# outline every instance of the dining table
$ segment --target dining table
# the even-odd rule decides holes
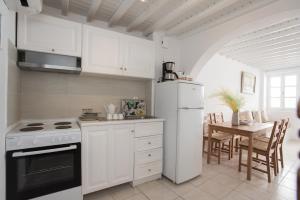
[[[248,149],[247,164],[247,180],[251,180],[252,164],[253,143],[253,140],[255,136],[267,131],[269,129],[273,127],[273,123],[269,122],[265,123],[252,123],[245,125],[239,125],[235,126],[230,122],[222,122],[224,123],[220,123],[208,124],[208,148],[207,159],[207,163],[210,164],[211,158],[211,147],[212,143],[211,142],[212,134],[215,132],[221,132],[228,133],[233,135],[237,135],[241,136],[246,137],[249,139]]]

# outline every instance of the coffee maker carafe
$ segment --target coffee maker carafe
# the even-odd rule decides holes
[[[162,81],[172,81],[178,79],[178,75],[174,72],[175,67],[175,63],[173,62],[164,62],[163,65]]]

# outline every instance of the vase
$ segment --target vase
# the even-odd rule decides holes
[[[233,126],[237,126],[240,125],[239,118],[239,112],[233,112],[232,117],[232,124]]]

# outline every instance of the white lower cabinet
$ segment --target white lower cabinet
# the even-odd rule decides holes
[[[87,194],[93,192],[116,185],[132,181],[133,179],[133,129],[128,125],[115,125],[113,126],[106,126],[84,127],[82,129],[82,156],[83,194]]]
[[[133,123],[113,125],[82,126],[82,176],[83,194],[86,194],[128,182],[132,182],[134,185],[157,178],[161,177],[162,169],[162,145],[163,121],[158,122],[140,123]]]

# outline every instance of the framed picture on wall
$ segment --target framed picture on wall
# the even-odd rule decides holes
[[[255,93],[256,81],[256,76],[254,74],[246,72],[242,72],[241,77],[241,93],[248,94],[253,94]]]

